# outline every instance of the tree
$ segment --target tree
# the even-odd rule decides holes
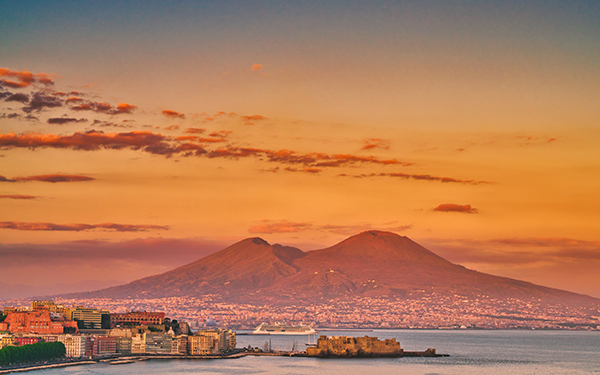
[[[64,357],[66,353],[66,348],[62,342],[52,342],[50,343],[38,343],[16,347],[12,346],[6,347],[0,350],[0,365],[9,364],[13,364],[36,361],[52,359]]]

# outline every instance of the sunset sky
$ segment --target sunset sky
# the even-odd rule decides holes
[[[248,237],[260,236],[269,242],[296,246],[306,251],[326,247],[367,229],[387,230],[407,236],[441,256],[472,269],[600,297],[600,3],[596,1],[398,1],[388,2],[172,1],[75,2],[4,1],[0,15],[0,289],[12,284],[37,286],[86,281],[123,282],[169,270]]]

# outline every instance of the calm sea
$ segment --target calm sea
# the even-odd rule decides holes
[[[121,375],[154,374],[343,374],[389,374],[393,373],[410,374],[579,374],[600,373],[600,332],[540,331],[417,330],[376,330],[363,332],[333,331],[322,332],[328,335],[376,336],[380,338],[396,338],[405,350],[421,351],[431,347],[437,349],[438,353],[450,354],[450,357],[428,358],[362,359],[330,359],[279,357],[248,357],[224,360],[155,360],[122,365],[101,364],[35,372],[35,374],[117,374]],[[238,347],[248,346],[263,347],[269,340],[273,349],[291,350],[295,340],[302,349],[309,340],[307,336],[249,336],[238,336]]]

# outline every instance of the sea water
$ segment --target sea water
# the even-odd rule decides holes
[[[580,374],[600,373],[600,332],[500,330],[376,330],[372,331],[327,331],[319,333],[331,336],[337,335],[352,336],[375,336],[380,339],[395,338],[400,342],[403,349],[410,351],[422,351],[428,348],[435,348],[439,354],[449,354],[449,357],[424,358],[389,358],[329,359],[294,357],[260,357],[248,356],[236,359],[200,360],[153,360],[121,365],[98,364],[51,370],[39,371],[35,374],[116,374],[120,375],[165,374],[384,374],[398,373],[403,374]],[[315,338],[307,336],[257,335],[239,335],[237,339],[238,347],[264,347],[270,345],[273,350],[291,350],[293,346],[304,348],[309,341],[315,342]]]

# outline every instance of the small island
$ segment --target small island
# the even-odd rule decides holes
[[[312,357],[331,358],[355,358],[378,357],[439,357],[448,355],[437,354],[435,349],[430,348],[422,352],[411,352],[403,350],[395,338],[390,339],[380,340],[376,337],[372,337],[366,336],[362,337],[342,336],[335,336],[329,337],[321,335],[315,344],[306,348],[306,356]]]

